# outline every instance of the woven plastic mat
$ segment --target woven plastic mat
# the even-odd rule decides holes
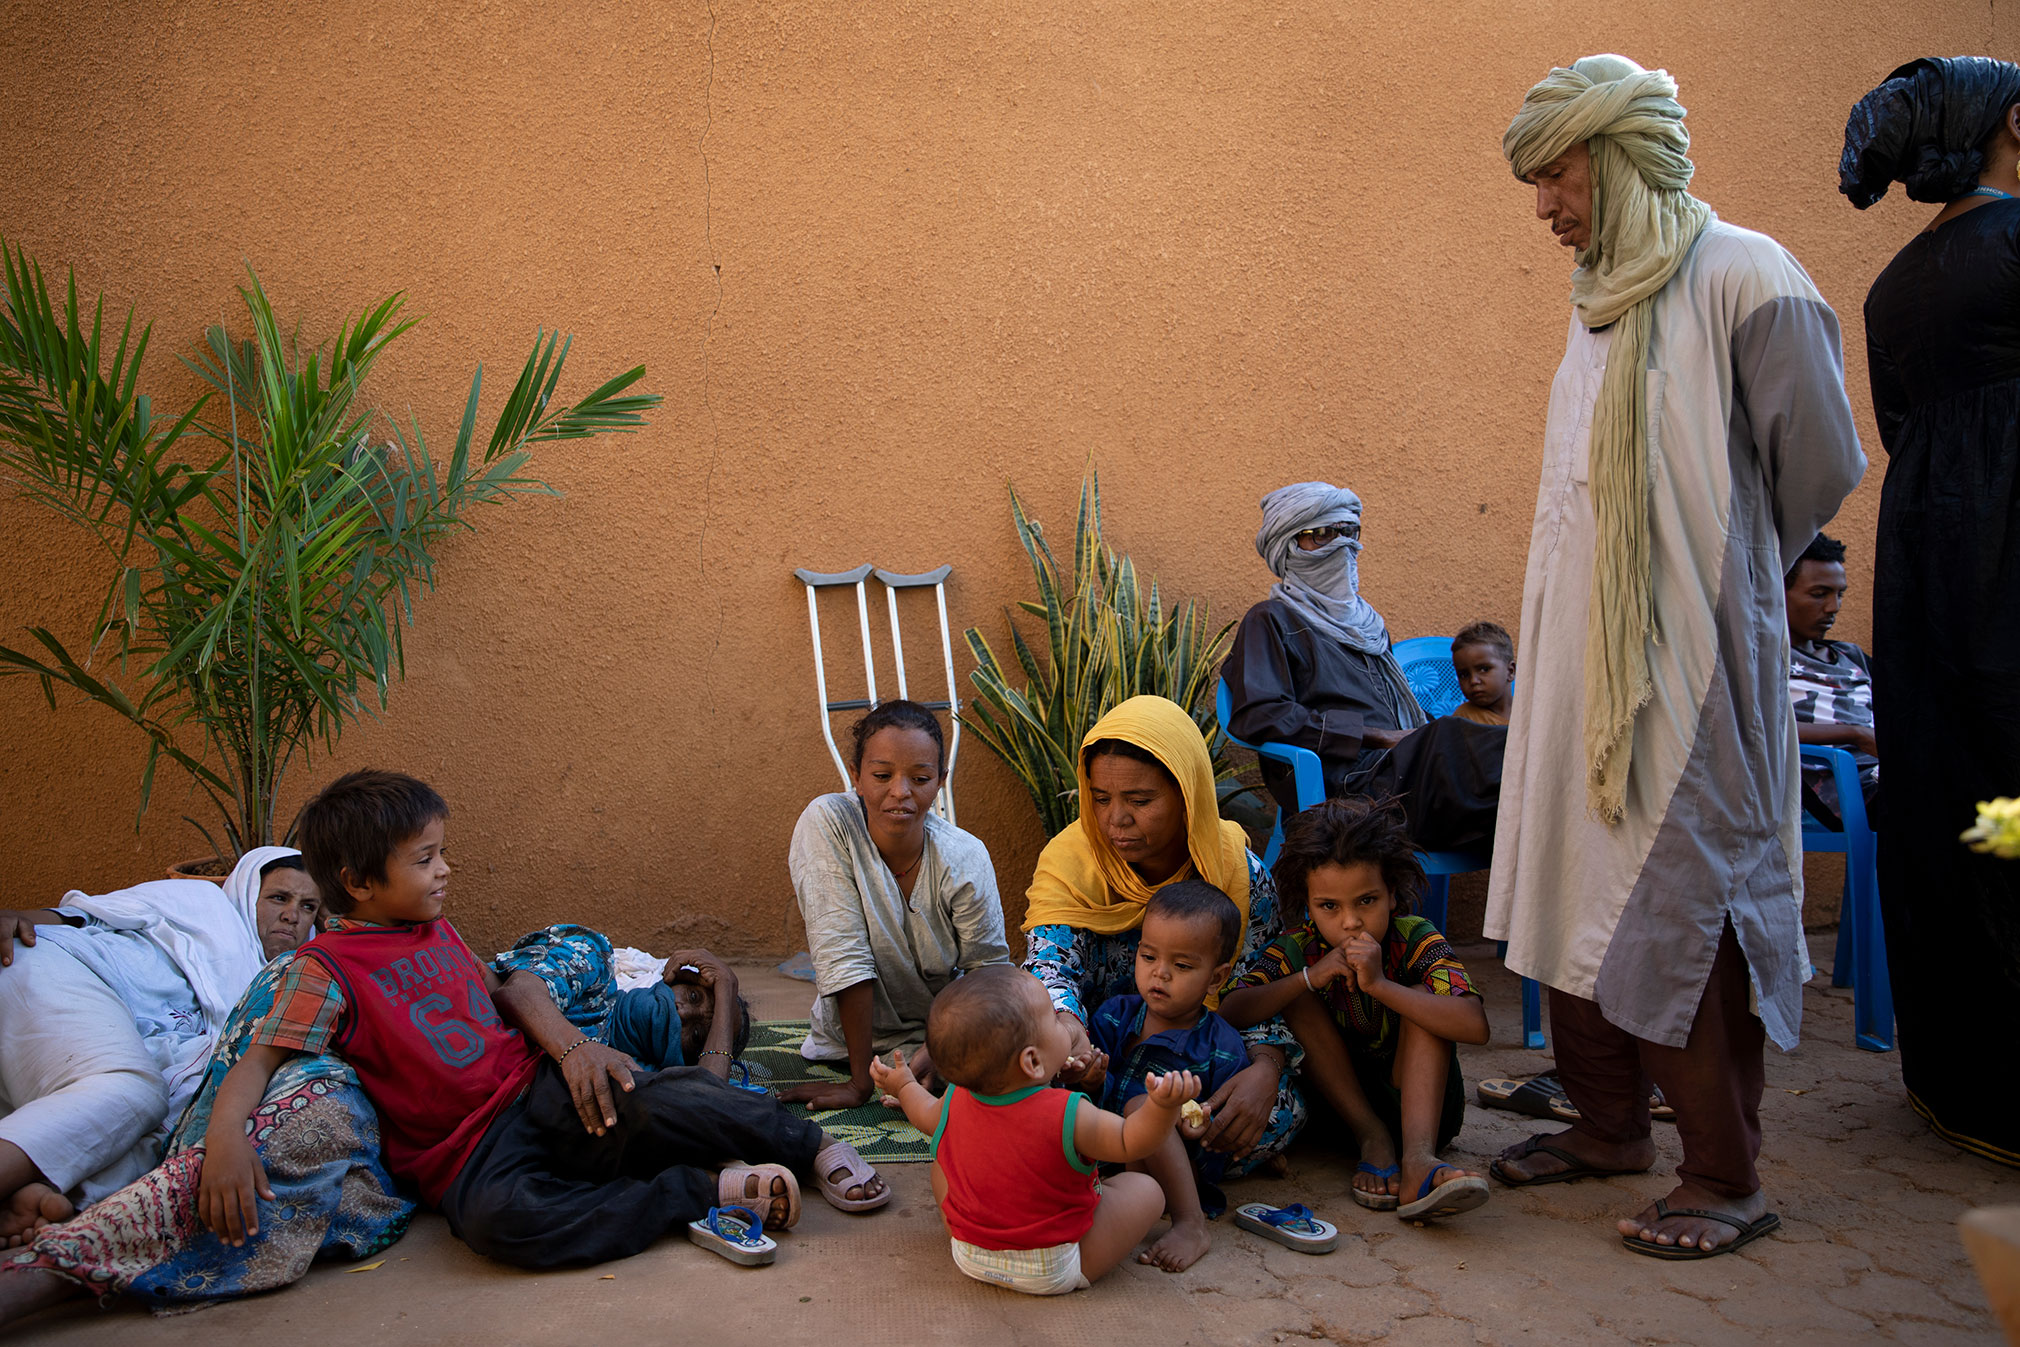
[[[916,1131],[901,1113],[873,1100],[864,1106],[810,1115],[834,1138],[851,1143],[871,1165],[930,1161],[930,1139]],[[799,1048],[809,1030],[808,1020],[756,1022],[743,1062],[749,1067],[751,1083],[764,1085],[775,1094],[798,1083],[845,1081],[847,1072],[804,1060]],[[808,1116],[804,1105],[790,1104],[785,1106],[796,1114]]]

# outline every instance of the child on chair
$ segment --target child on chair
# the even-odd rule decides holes
[[[951,1239],[953,1261],[961,1272],[975,1279],[1031,1295],[1057,1295],[1085,1288],[1124,1259],[1164,1211],[1165,1194],[1149,1175],[1126,1171],[1097,1183],[1096,1162],[1130,1163],[1153,1155],[1171,1134],[1182,1105],[1199,1094],[1199,1080],[1183,1071],[1146,1081],[1145,1102],[1126,1118],[1098,1108],[1077,1091],[1047,1088],[1067,1061],[1072,1044],[1039,980],[1019,968],[993,964],[973,969],[935,996],[927,1020],[927,1048],[938,1072],[951,1086],[942,1100],[917,1083],[901,1053],[889,1064],[872,1059],[875,1088],[895,1098],[914,1127],[933,1138],[931,1182]]]
[[[1436,1158],[1462,1126],[1465,1100],[1455,1044],[1488,1042],[1489,1027],[1480,999],[1444,937],[1431,922],[1408,911],[1426,882],[1398,808],[1361,800],[1327,800],[1289,821],[1274,872],[1288,928],[1223,997],[1219,1011],[1233,1026],[1247,1026],[1281,1014],[1306,1051],[1303,1071],[1359,1141],[1360,1158],[1352,1195],[1358,1205],[1424,1221],[1471,1210],[1488,1200],[1486,1179]]]
[[[1509,725],[1512,711],[1512,681],[1515,669],[1513,642],[1506,630],[1495,622],[1482,620],[1466,625],[1452,642],[1452,660],[1463,700],[1451,713],[1454,717],[1488,725]]]
[[[1135,995],[1114,995],[1096,1010],[1088,1026],[1089,1039],[1100,1054],[1082,1084],[1102,1107],[1128,1115],[1145,1104],[1145,1072],[1190,1071],[1201,1080],[1201,1096],[1210,1097],[1249,1064],[1241,1035],[1205,1004],[1226,981],[1242,930],[1241,913],[1223,891],[1204,880],[1188,879],[1156,890],[1147,906],[1134,965]],[[1157,1179],[1165,1194],[1172,1228],[1138,1258],[1172,1273],[1185,1270],[1210,1246],[1201,1189],[1211,1194],[1215,1216],[1226,1206],[1216,1188],[1226,1168],[1226,1154],[1204,1150],[1198,1143],[1209,1118],[1204,1107],[1195,1123],[1181,1123],[1139,1167]]]
[[[712,1014],[697,1066],[642,1072],[630,1056],[585,1037],[557,1009],[538,973],[517,970],[503,982],[474,956],[441,912],[450,873],[444,837],[448,806],[426,783],[391,772],[361,771],[339,778],[304,807],[298,824],[308,867],[336,921],[287,968],[271,1009],[220,1086],[207,1133],[198,1204],[203,1223],[234,1246],[258,1228],[261,1200],[274,1198],[245,1130],[274,1070],[293,1054],[335,1052],[353,1068],[380,1116],[386,1169],[445,1215],[453,1232],[479,1253],[527,1268],[580,1265],[629,1256],[718,1206],[748,1207],[772,1229],[793,1225],[801,1207],[794,1170],[814,1176],[835,1206],[856,1211],[888,1202],[889,1189],[854,1151],[769,1098],[732,1087],[725,1080],[738,1017],[734,973],[703,951],[683,952],[726,1012]],[[773,1163],[723,1162],[726,1155]]]

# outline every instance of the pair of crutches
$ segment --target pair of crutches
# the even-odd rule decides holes
[[[934,808],[950,825],[956,821],[951,779],[956,762],[961,735],[944,586],[952,567],[945,565],[921,574],[899,574],[865,564],[848,571],[824,574],[799,567],[793,574],[806,586],[809,612],[821,730],[846,792],[854,781],[832,732],[831,716],[836,712],[868,710],[879,701],[865,585],[872,574],[885,588],[899,698],[910,699],[900,621],[898,596],[899,590],[932,587],[937,606],[947,692],[947,700],[919,702],[929,710],[947,712],[951,721],[946,770]],[[819,590],[854,586],[864,660],[867,696],[863,698],[829,699],[818,603]]]

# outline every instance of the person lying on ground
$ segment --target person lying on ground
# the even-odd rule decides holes
[[[1463,627],[1452,642],[1452,660],[1464,701],[1450,713],[1455,717],[1484,725],[1507,726],[1512,715],[1512,690],[1515,667],[1513,642],[1505,628],[1491,621],[1480,620]]]
[[[870,1062],[875,1055],[903,1048],[921,1082],[937,1090],[938,1079],[923,1045],[926,1017],[935,995],[965,970],[1010,961],[995,873],[985,844],[932,812],[947,771],[943,730],[933,713],[914,701],[887,700],[860,719],[852,730],[853,790],[819,796],[806,807],[793,832],[789,865],[815,971],[816,993],[802,1056],[847,1071],[847,1082],[813,1082],[784,1091],[783,1098],[816,1110],[855,1107],[871,1098]]]
[[[1078,1091],[1048,1088],[1073,1051],[1072,1038],[1041,983],[1020,969],[989,965],[960,978],[937,997],[929,1017],[928,1044],[941,1075],[954,1087],[938,1099],[916,1082],[901,1055],[873,1063],[874,1085],[896,1099],[913,1126],[936,1141],[930,1179],[947,1228],[955,1267],[971,1278],[1031,1295],[1058,1295],[1085,1288],[1123,1260],[1157,1221],[1166,1195],[1148,1174],[1124,1171],[1096,1184],[1099,1163],[1137,1163],[1156,1153],[1171,1136],[1182,1106],[1199,1095],[1199,1082],[1189,1071],[1146,1077],[1142,1103],[1126,1117],[1098,1108]]]
[[[1394,655],[1390,632],[1381,614],[1359,591],[1358,559],[1363,549],[1361,500],[1353,491],[1321,481],[1284,486],[1264,496],[1256,550],[1280,582],[1242,618],[1221,673],[1230,697],[1229,732],[1246,744],[1277,743],[1308,749],[1319,757],[1327,797],[1402,798],[1413,837],[1425,851],[1480,848],[1492,839],[1496,817],[1506,730],[1450,717],[1428,720]],[[1300,807],[1290,766],[1265,758],[1260,765],[1264,781],[1286,818]]]
[[[796,1173],[810,1174],[838,1209],[863,1210],[887,1203],[890,1190],[856,1152],[768,1097],[729,1086],[733,1017],[717,1014],[696,1066],[643,1073],[632,1058],[586,1036],[563,1016],[539,978],[523,972],[502,980],[476,960],[442,913],[451,871],[445,851],[446,803],[425,783],[397,773],[364,770],[342,777],[305,805],[299,825],[310,865],[335,915],[330,931],[292,963],[273,1008],[253,1029],[251,1044],[223,1080],[207,1131],[198,1206],[205,1225],[236,1245],[258,1228],[258,1199],[271,1191],[244,1127],[274,1071],[295,1055],[334,1051],[351,1066],[379,1115],[388,1172],[447,1217],[452,1232],[481,1254],[527,1268],[581,1265],[629,1256],[722,1203],[751,1207],[769,1229],[788,1229],[800,1215]],[[710,971],[719,999],[734,982],[720,965]]]
[[[1263,966],[1241,976],[1222,998],[1221,1013],[1237,1027],[1281,1013],[1305,1050],[1303,1074],[1354,1135],[1360,1152],[1352,1196],[1363,1207],[1425,1221],[1470,1210],[1488,1199],[1486,1179],[1437,1159],[1463,1125],[1465,1101],[1456,1044],[1486,1044],[1490,1031],[1480,997],[1440,931],[1410,910],[1425,884],[1424,875],[1397,808],[1362,801],[1328,800],[1290,821],[1275,869],[1287,913],[1304,918],[1265,950]]]
[[[1087,1031],[1098,1055],[1080,1085],[1101,1107],[1127,1116],[1145,1104],[1144,1075],[1191,1071],[1201,1082],[1201,1093],[1211,1095],[1248,1065],[1248,1054],[1240,1033],[1204,1004],[1228,978],[1241,933],[1241,914],[1224,892],[1202,880],[1188,879],[1158,889],[1152,896],[1142,923],[1135,968],[1136,993],[1111,997],[1095,1013]],[[1199,1117],[1166,1136],[1153,1155],[1130,1166],[1153,1176],[1164,1191],[1172,1228],[1137,1260],[1175,1273],[1190,1266],[1209,1249],[1207,1214],[1218,1216],[1227,1205],[1216,1186],[1227,1170],[1227,1156],[1199,1145],[1211,1115],[1202,1109]]]
[[[90,1293],[106,1308],[129,1296],[158,1310],[250,1295],[291,1284],[319,1257],[363,1260],[391,1245],[404,1232],[414,1208],[381,1164],[378,1118],[349,1067],[336,1056],[296,1057],[276,1072],[253,1119],[255,1150],[275,1195],[244,1246],[227,1245],[196,1219],[203,1140],[219,1085],[249,1044],[253,1027],[269,1012],[291,952],[263,968],[231,1015],[196,1096],[170,1135],[163,1164],[69,1220],[37,1230],[27,1247],[0,1262],[0,1327],[43,1306]],[[680,951],[667,962],[665,978],[676,979],[683,1019],[625,1009],[658,1000],[666,981],[640,992],[618,989],[610,943],[601,933],[576,925],[555,925],[529,934],[491,962],[501,977],[524,970],[540,977],[569,1021],[598,1042],[617,1043],[643,1063],[675,1064],[698,1054],[712,1030],[717,989],[696,985],[702,971],[717,960],[705,950]],[[749,1031],[748,1003],[725,997],[739,1018],[732,1050],[740,1056]]]
[[[1871,668],[1867,653],[1854,643],[1829,639],[1849,585],[1844,564],[1846,549],[1842,542],[1820,532],[1785,574],[1785,598],[1791,646],[1790,689],[1799,743],[1847,748],[1855,755],[1870,822],[1879,789],[1879,770]],[[1806,788],[1834,822],[1837,809],[1837,788],[1827,769],[1805,762],[1802,769]]]
[[[313,929],[321,900],[294,849],[263,846],[241,856],[223,885],[203,880],[157,880],[99,896],[72,890],[57,908],[0,912],[0,1194],[0,1247],[18,1246],[49,1222],[63,1220],[148,1171],[157,1162],[165,1127],[187,1105],[230,1010],[264,963],[298,945]]]
[[[1245,919],[1237,969],[1243,969],[1280,930],[1274,886],[1239,824],[1219,818],[1212,761],[1199,727],[1183,708],[1163,697],[1138,696],[1113,708],[1086,733],[1077,765],[1081,817],[1047,842],[1026,895],[1027,968],[1044,983],[1074,1045],[1062,1082],[1077,1086],[1093,1058],[1086,1027],[1094,1010],[1113,996],[1133,992],[1141,923],[1154,891],[1189,877],[1203,878],[1229,896]],[[1275,1163],[1305,1120],[1305,1104],[1291,1077],[1296,1042],[1282,1020],[1271,1019],[1243,1031],[1249,1064],[1212,1093],[1204,1148],[1226,1155],[1229,1178]]]

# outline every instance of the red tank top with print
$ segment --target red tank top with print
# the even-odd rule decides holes
[[[345,1014],[333,1047],[352,1068],[379,1113],[385,1166],[397,1178],[412,1183],[429,1205],[437,1205],[492,1121],[530,1084],[542,1055],[520,1032],[501,1023],[475,957],[447,920],[441,918],[411,926],[349,928],[330,932],[303,946],[298,957],[313,959],[330,972],[344,996]]]
[[[1002,1096],[977,1095],[960,1086],[949,1088],[934,1141],[934,1158],[940,1165],[947,1190],[942,1212],[952,1237],[989,1250],[1030,1250],[1078,1242],[1091,1227],[1100,1198],[1095,1188],[1096,1167],[1082,1158],[1074,1146],[1073,1124],[1077,1105],[1086,1097],[1077,1092],[1040,1086]]]

